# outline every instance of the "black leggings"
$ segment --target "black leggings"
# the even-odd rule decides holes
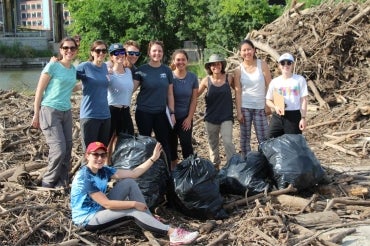
[[[299,128],[299,123],[301,119],[301,114],[299,110],[295,110],[293,111],[285,111],[285,115],[281,116],[275,113],[272,114],[272,116],[269,127],[269,138],[275,138],[280,136],[284,134],[301,134],[302,132]]]

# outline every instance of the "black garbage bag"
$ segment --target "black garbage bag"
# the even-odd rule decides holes
[[[223,219],[229,217],[223,207],[223,199],[219,191],[219,183],[217,179],[217,171],[211,161],[206,159],[200,158],[195,155],[191,155],[177,165],[172,174],[176,197],[174,204],[179,211],[188,216],[199,219]]]
[[[265,190],[269,190],[270,185],[269,181],[269,177],[272,171],[265,156],[261,153],[256,151],[250,151],[244,159],[240,154],[235,154],[220,171],[218,175],[220,184],[220,190],[222,194],[226,194],[245,195],[246,191],[248,196],[254,195],[258,193],[264,192]]]
[[[116,148],[112,156],[112,165],[116,168],[129,169],[133,169],[150,158],[157,142],[155,138],[144,136],[134,136],[126,134],[120,134],[117,141]],[[165,200],[165,196],[169,187],[173,187],[169,184],[172,182],[164,153],[143,175],[136,179],[147,204],[150,209],[154,208]]]
[[[323,179],[325,174],[323,169],[321,166],[319,161],[309,147],[303,135],[299,134],[284,134],[284,135],[264,141],[259,145],[260,149],[266,157],[273,170],[273,176],[278,189],[282,189],[287,187],[290,183],[299,190],[310,188],[318,184]]]

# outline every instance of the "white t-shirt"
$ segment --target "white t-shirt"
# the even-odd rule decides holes
[[[242,94],[241,98],[242,104],[242,108],[259,109],[265,109],[265,90],[266,92],[265,80],[262,69],[262,63],[260,59],[257,59],[257,67],[253,73],[248,73],[244,68],[243,64],[240,64],[240,68],[241,74],[240,78]]]
[[[273,100],[273,90],[279,94],[284,96],[284,101],[286,106],[285,109],[287,111],[300,110],[300,105],[301,105],[300,101],[302,97],[304,97],[308,95],[307,83],[303,76],[295,74],[293,74],[291,78],[285,79],[280,75],[279,77],[275,78],[270,82],[268,90],[266,95],[266,99]]]

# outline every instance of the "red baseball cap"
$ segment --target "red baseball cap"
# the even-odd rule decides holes
[[[103,143],[99,142],[93,142],[89,144],[87,148],[86,153],[94,152],[98,150],[99,149],[104,149],[102,150],[107,151],[107,149],[105,145]]]

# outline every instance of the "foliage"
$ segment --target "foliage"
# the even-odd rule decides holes
[[[200,79],[204,78],[207,74],[206,73],[206,69],[205,71],[204,64],[199,62],[197,63],[189,64],[187,67],[187,69],[191,72],[192,72],[197,75],[198,78]]]
[[[52,56],[52,52],[48,50],[38,50],[33,48],[29,46],[22,45],[21,43],[17,42],[10,46],[3,44],[0,41],[0,52],[1,56],[8,58],[31,58],[44,57],[48,57]]]

